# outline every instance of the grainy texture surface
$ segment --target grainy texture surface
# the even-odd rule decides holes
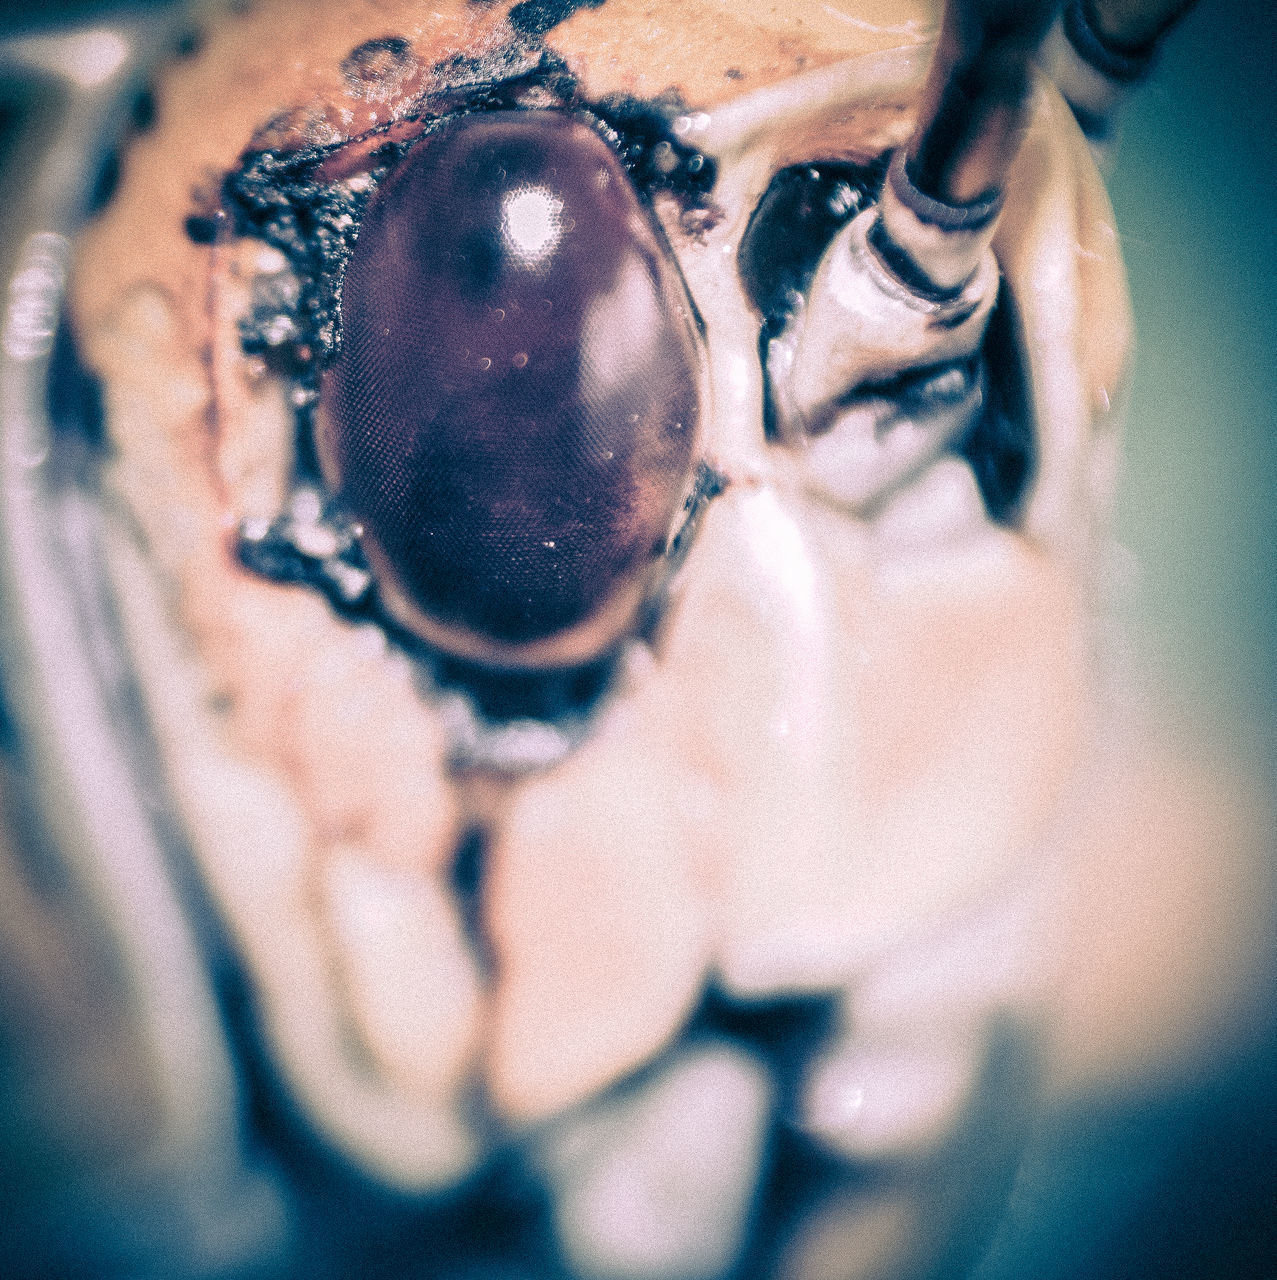
[[[657,1187],[692,1158],[672,1139],[685,1115],[714,1135],[700,1078],[712,1062],[742,1143],[700,1207],[726,1234],[716,1264],[749,1239],[743,1216],[762,1160],[769,1087],[800,1101],[804,1126],[838,1152],[909,1153],[930,1172],[864,1199],[843,1164],[813,1193],[810,1220],[763,1216],[783,1275],[822,1276],[831,1258],[873,1260],[928,1222],[934,1155],[977,1104],[990,1020],[1032,1018],[1014,961],[1024,937],[982,920],[1032,881],[1043,850],[1092,853],[1095,893],[1110,903],[1157,837],[1126,850],[1125,832],[1171,820],[1191,887],[1216,823],[1174,822],[1156,798],[1159,767],[1097,752],[1093,553],[1105,544],[1110,413],[1127,361],[1128,320],[1110,213],[1071,121],[1043,89],[996,247],[1020,310],[1042,466],[1021,527],[993,527],[964,460],[946,453],[861,513],[838,511],[815,495],[801,454],[772,447],[764,433],[757,320],[734,269],[740,234],[776,169],[807,160],[863,161],[907,135],[927,14],[892,6],[790,6],[746,19],[716,3],[666,15],[612,0],[576,11],[546,35],[589,94],[679,95],[681,106],[748,141],[722,142],[715,219],[688,224],[668,202],[656,206],[707,333],[711,409],[700,451],[729,483],[710,505],[651,642],[635,646],[583,744],[555,769],[527,779],[473,778],[451,769],[447,700],[375,625],[343,622],[317,594],[256,580],[232,556],[236,523],[276,516],[292,498],[294,419],[287,384],[240,342],[260,278],[280,274],[279,256],[251,238],[195,243],[184,230],[250,141],[385,124],[396,100],[369,85],[407,84],[402,39],[420,70],[457,55],[497,69],[517,55],[498,7],[266,6],[216,26],[204,50],[159,85],[157,127],[126,155],[119,196],[81,246],[75,301],[87,356],[105,380],[117,583],[175,802],[195,844],[197,870],[238,953],[273,1072],[319,1141],[381,1183],[419,1193],[455,1184],[510,1138],[539,1176],[572,1268],[587,1275],[630,1255],[604,1209],[617,1188]],[[1244,963],[1190,971],[1147,1003],[1135,932],[1118,923],[1083,932],[1076,953],[1050,929],[1027,942],[1028,953],[1088,957],[1059,995],[1065,1031],[1054,1080],[1064,1092],[1162,1065],[1206,1037],[1219,988],[1245,988]],[[713,1010],[831,997],[835,1027],[791,1058]],[[918,1086],[897,1109],[890,1089],[850,1117],[811,1085],[843,1072]],[[864,95],[804,112],[825,67],[899,45],[903,52],[856,65]],[[654,1276],[707,1265],[678,1252],[677,1214],[656,1190],[644,1201],[675,1262],[647,1262]],[[466,903],[455,894],[454,856],[480,828],[487,850]],[[687,1027],[727,1040],[705,1059],[685,1041]],[[743,95],[776,86],[779,96],[736,113]],[[1203,908],[1203,936],[1236,905]],[[1117,795],[1098,816],[1081,799]],[[1132,1007],[1171,1010],[1142,1023]]]

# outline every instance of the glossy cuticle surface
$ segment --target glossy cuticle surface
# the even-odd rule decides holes
[[[362,527],[365,549],[396,597],[432,626],[499,646],[528,646],[590,623],[634,590],[661,552],[675,510],[687,487],[699,417],[699,359],[689,303],[667,248],[614,153],[589,124],[559,111],[497,111],[460,118],[443,126],[410,152],[369,205],[342,287],[342,353],[325,381],[318,451],[327,480]]]

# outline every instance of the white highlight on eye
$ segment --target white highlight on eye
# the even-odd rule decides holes
[[[523,264],[533,266],[540,264],[553,252],[563,235],[563,202],[544,186],[523,187],[506,196],[502,205],[502,235],[512,254]]]
[[[631,256],[621,266],[610,289],[591,303],[583,327],[581,376],[582,394],[587,402],[602,402],[616,393],[616,389],[648,371],[663,322],[659,297],[650,274],[638,258]]]

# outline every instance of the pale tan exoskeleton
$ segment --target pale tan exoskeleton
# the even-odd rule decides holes
[[[103,382],[105,561],[180,851],[165,872],[185,919],[133,964],[179,976],[129,1000],[137,1097],[113,1134],[122,1167],[215,1187],[244,1254],[356,1274],[374,1258],[407,1274],[703,1280],[739,1274],[819,1279],[923,1275],[975,1261],[1033,1110],[1188,1059],[1234,991],[1242,943],[1213,971],[1148,975],[1140,951],[1168,902],[1155,882],[1131,901],[1129,883],[1152,859],[1178,867],[1170,900],[1196,903],[1202,865],[1243,868],[1258,840],[1242,808],[1134,722],[1109,670],[1104,565],[1130,326],[1117,234],[1089,146],[1066,100],[1030,62],[1037,54],[1091,125],[1116,92],[1045,4],[936,6],[902,0],[484,5],[269,1],[208,20],[202,47],[158,76],[155,125],[126,150],[118,191],[77,245],[70,300],[82,360]],[[601,383],[650,359],[650,312],[675,314],[696,395],[683,464],[650,504],[662,523],[658,543],[563,629],[495,634],[412,586],[350,473],[369,388],[351,362],[354,284],[377,277],[358,236],[389,205],[398,175],[498,118],[529,148],[565,113],[614,152],[598,182],[634,181],[632,237],[669,272],[654,285],[600,260],[581,363]],[[537,263],[581,230],[547,160],[545,182],[503,189],[504,233]],[[282,229],[232,181],[260,157],[300,163],[277,190],[316,217]],[[1110,51],[1147,46],[1173,14],[1111,7]],[[541,348],[509,352],[458,350],[470,380],[534,368]],[[327,289],[347,328],[330,347],[307,304]],[[395,1201],[361,1205],[348,1229],[327,1219],[369,1184]],[[236,1014],[207,976],[212,952],[235,974]],[[418,342],[397,310],[365,345]],[[428,205],[415,210],[425,245],[451,234]],[[307,237],[349,236],[335,269]],[[199,1253],[179,1231],[173,1275]],[[562,536],[603,536],[580,517]]]

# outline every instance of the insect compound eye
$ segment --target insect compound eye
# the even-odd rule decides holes
[[[450,121],[408,154],[370,203],[342,285],[342,351],[326,380],[318,449],[326,478],[363,530],[363,543],[393,610],[396,595],[434,640],[454,633],[496,646],[534,645],[637,602],[687,484],[699,415],[699,354],[686,293],[668,250],[612,150],[588,124],[556,111],[492,111]]]

